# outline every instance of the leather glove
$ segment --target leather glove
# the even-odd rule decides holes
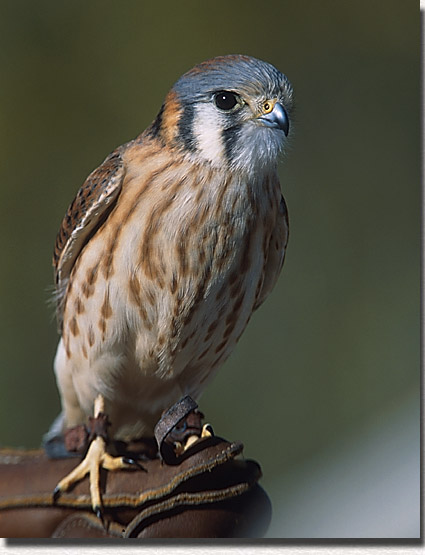
[[[102,479],[104,522],[92,513],[88,480],[82,480],[68,493],[64,493],[55,501],[52,493],[58,481],[75,467],[75,458],[49,459],[43,450],[32,451],[0,449],[0,536],[5,537],[107,538],[130,537],[163,538],[260,537],[265,534],[271,518],[271,508],[268,496],[258,484],[262,472],[255,461],[241,459],[243,444],[236,442],[232,443],[215,436],[201,437],[200,426],[193,422],[200,413],[192,408],[189,412],[168,411],[157,425],[156,432],[161,457],[143,461],[143,469],[101,473]],[[198,433],[198,439],[193,441],[193,430]],[[187,437],[192,437],[192,441],[187,448]]]

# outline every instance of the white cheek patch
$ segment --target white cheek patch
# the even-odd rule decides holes
[[[193,122],[193,133],[196,139],[198,153],[206,160],[217,166],[221,166],[225,161],[225,153],[222,136],[222,124],[220,115],[215,107],[211,104],[201,104],[196,110]]]

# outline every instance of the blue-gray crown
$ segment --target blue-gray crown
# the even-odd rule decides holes
[[[292,104],[292,88],[288,78],[272,65],[266,62],[244,55],[229,55],[216,57],[201,63],[184,74],[175,84],[172,88],[183,101],[195,102],[210,92],[229,89],[237,92],[244,91],[251,93],[262,92],[267,96],[275,96],[284,95],[287,104],[285,109],[290,109]]]

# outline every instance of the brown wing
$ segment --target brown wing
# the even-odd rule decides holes
[[[62,222],[56,241],[53,256],[53,262],[55,279],[58,323],[61,328],[62,308],[62,303],[68,280],[74,264],[84,246],[95,233],[106,219],[114,206],[121,190],[123,179],[125,172],[121,155],[123,147],[119,147],[105,159],[103,163],[89,175],[68,209]]]
[[[282,195],[281,199],[276,225],[272,233],[269,246],[268,254],[266,262],[264,278],[260,294],[254,307],[255,311],[264,301],[272,290],[275,285],[281,271],[283,265],[289,233],[289,225],[287,207],[284,199]]]

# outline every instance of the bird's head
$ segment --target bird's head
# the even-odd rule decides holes
[[[214,58],[196,66],[182,76],[169,92],[159,114],[150,131],[168,144],[182,150],[195,161],[206,162],[216,167],[229,167],[233,170],[249,173],[263,167],[274,166],[290,131],[290,118],[292,106],[292,88],[286,76],[270,64],[248,56],[231,55]]]

